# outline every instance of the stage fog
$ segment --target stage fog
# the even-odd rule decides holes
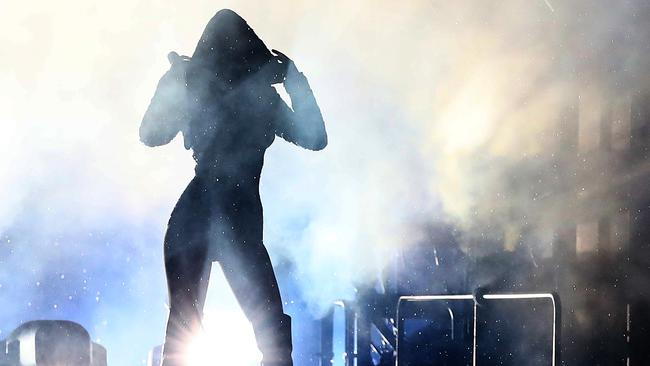
[[[386,1],[229,1],[200,3],[120,1],[105,4],[71,1],[34,4],[11,0],[0,4],[0,126],[0,340],[25,321],[36,319],[73,320],[87,329],[92,341],[106,347],[109,365],[146,365],[148,352],[163,341],[168,308],[161,243],[170,213],[193,173],[194,162],[179,137],[163,149],[150,150],[138,140],[138,127],[160,76],[169,68],[167,53],[191,54],[207,21],[222,7],[238,11],[270,47],[288,53],[308,78],[327,125],[330,145],[316,154],[277,140],[266,153],[260,191],[264,208],[264,240],[276,269],[286,310],[294,317],[294,363],[315,366],[321,362],[321,321],[338,299],[361,303],[366,296],[471,293],[480,285],[494,292],[555,292],[562,300],[563,342],[573,339],[582,347],[562,346],[567,364],[596,364],[586,353],[604,344],[598,327],[617,333],[616,343],[634,334],[644,339],[648,331],[648,276],[650,145],[650,5],[643,1],[456,1],[420,0],[401,3]],[[232,364],[255,365],[259,360],[252,332],[220,272],[215,269],[207,300],[205,326],[214,345],[196,345],[198,354],[211,347]],[[616,344],[613,359],[627,360],[626,345]],[[640,328],[630,328],[630,319],[639,319]]]

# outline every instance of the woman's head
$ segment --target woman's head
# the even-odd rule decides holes
[[[225,83],[235,83],[259,71],[273,60],[273,56],[263,42],[248,25],[245,20],[233,11],[228,9],[223,9],[216,13],[207,25],[195,49],[192,60],[200,65],[213,71],[215,75]]]

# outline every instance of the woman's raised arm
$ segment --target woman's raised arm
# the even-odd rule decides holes
[[[274,50],[274,52],[281,61],[287,64],[287,70],[286,79],[284,83],[285,88],[291,99],[292,108],[291,109],[280,99],[275,120],[275,133],[279,136],[286,140],[309,150],[322,150],[328,143],[326,130],[319,106],[316,101],[305,76],[299,72],[291,60],[283,54]]]
[[[158,146],[167,144],[182,130],[188,125],[190,117],[188,99],[188,95],[185,77],[185,61],[173,62],[171,68],[162,77],[159,82],[154,95],[140,125],[139,133],[140,139],[146,146]]]

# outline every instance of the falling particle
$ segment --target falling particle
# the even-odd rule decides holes
[[[63,274],[61,274],[60,277],[60,279],[63,279],[61,280],[65,279],[65,275]]]
[[[57,309],[58,307],[57,303],[56,305],[55,303],[53,306],[54,309]]]
[[[553,7],[548,0],[544,0],[545,3],[551,12],[554,12],[555,11]]]

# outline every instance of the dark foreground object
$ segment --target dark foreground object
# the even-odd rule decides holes
[[[81,325],[70,321],[58,320],[38,320],[25,323],[14,330],[7,339],[0,342],[0,366],[17,366],[21,365],[54,366],[68,365],[81,366],[107,366],[107,356],[105,348],[98,344],[91,341],[89,334]]]
[[[551,366],[560,365],[560,351],[561,309],[558,295],[550,293],[518,293],[498,294],[478,291],[474,294],[451,295],[400,296],[397,305],[370,301],[374,306],[360,306],[352,302],[338,302],[331,313],[323,320],[322,329],[321,365],[348,366],[360,365],[371,366],[424,366],[431,365],[450,366],[499,365]]]

